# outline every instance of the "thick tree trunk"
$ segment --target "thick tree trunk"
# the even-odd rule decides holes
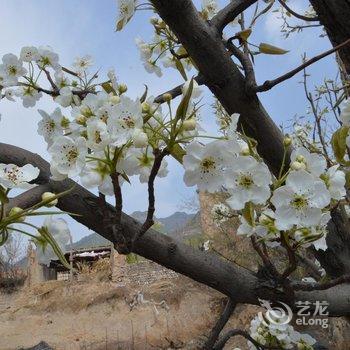
[[[328,248],[325,252],[319,250],[316,254],[322,265],[330,276],[335,277],[350,273],[350,221],[336,209],[332,214],[332,219],[328,226],[327,244]],[[325,28],[332,45],[336,46],[344,42],[350,38],[350,0],[310,0],[320,20],[320,22]],[[346,73],[350,77],[350,45],[343,47],[339,52],[339,55]]]
[[[350,38],[350,0],[310,0],[310,2],[313,6],[320,20],[320,22],[325,28],[329,38],[333,46],[336,46],[344,42]],[[345,46],[339,53],[342,61],[348,75],[350,75],[350,46]]]

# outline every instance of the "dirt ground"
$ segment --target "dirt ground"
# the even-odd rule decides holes
[[[192,349],[199,348],[193,339],[202,336],[211,326],[212,313],[219,305],[221,299],[218,295],[183,278],[170,281],[159,281],[141,289],[120,286],[107,282],[76,282],[72,284],[68,282],[54,281],[43,283],[11,295],[0,295],[0,350],[9,350],[33,346],[41,341],[45,341],[55,349],[118,349],[117,344],[122,348],[133,348],[137,349],[178,347]]]
[[[224,304],[224,297],[211,289],[193,282],[185,277],[170,280],[161,280],[146,286],[121,286],[114,283],[93,281],[75,282],[52,281],[25,288],[18,292],[10,295],[0,294],[0,350],[11,350],[31,347],[44,340],[55,350],[75,350],[160,349],[185,349],[189,350],[200,349],[201,345],[215,323]],[[330,350],[350,350],[350,329],[347,323],[341,320],[333,320],[327,333],[321,335],[333,340]],[[226,328],[249,329],[250,321],[256,314],[258,309],[253,306],[238,305]],[[243,350],[247,349],[246,341],[242,338],[237,337],[228,343],[225,349],[231,350],[237,347]]]

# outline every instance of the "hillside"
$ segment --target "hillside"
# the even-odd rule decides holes
[[[162,224],[161,230],[165,233],[175,237],[182,240],[185,236],[189,236],[193,233],[197,234],[201,232],[200,223],[197,219],[199,217],[198,213],[196,214],[190,214],[183,212],[176,212],[168,217],[163,218],[159,218],[155,217],[155,222],[158,222]],[[109,244],[109,241],[104,238],[96,233],[91,234],[86,236],[81,239],[73,244],[73,249],[80,249],[88,247],[100,246]],[[136,211],[130,215],[135,219],[141,222],[145,220],[147,212]]]

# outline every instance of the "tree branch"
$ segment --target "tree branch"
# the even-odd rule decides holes
[[[210,22],[211,25],[216,28],[217,31],[221,34],[226,25],[233,21],[236,17],[252,5],[258,1],[256,0],[232,0],[229,4],[218,12],[216,16],[214,16]]]
[[[258,151],[264,159],[274,174],[278,175],[283,159],[284,150],[282,133],[268,115],[255,94],[247,94],[245,87],[245,78],[232,60],[230,55],[221,39],[221,37],[213,23],[225,23],[230,18],[228,14],[223,16],[222,12],[212,19],[212,26],[203,20],[191,0],[151,0],[160,15],[174,33],[186,50],[196,65],[206,84],[229,114],[240,113],[240,125],[247,135],[257,140],[258,144]],[[286,165],[290,162],[288,154]],[[249,0],[245,5],[253,3]],[[222,20],[219,18],[227,18]]]
[[[135,242],[133,252],[206,285],[211,287],[224,294],[236,302],[259,305],[259,298],[275,301],[282,301],[290,305],[293,310],[297,310],[295,301],[308,301],[312,303],[318,300],[324,300],[330,303],[328,310],[331,316],[345,316],[350,315],[350,284],[337,285],[324,291],[302,291],[295,293],[295,297],[291,301],[290,296],[271,285],[269,281],[259,279],[250,271],[235,264],[229,263],[216,255],[209,252],[203,252],[173,239],[169,236],[157,232],[150,228],[139,240]],[[57,207],[63,211],[75,213],[72,218],[115,244],[112,230],[105,226],[100,208],[100,199],[73,181],[68,179],[60,182],[50,180],[50,168],[48,163],[37,155],[17,147],[0,143],[0,163],[10,163],[22,166],[29,163],[40,169],[40,183],[46,181],[46,185],[37,187],[13,199],[17,206],[25,208],[25,204],[38,203],[41,199],[42,193],[48,191],[59,193],[71,189],[69,193],[59,199]],[[123,213],[122,218],[123,236],[130,241],[141,228],[141,224],[129,216]],[[106,209],[111,215],[115,215],[115,208],[107,204]]]
[[[224,310],[221,315],[211,332],[208,339],[204,345],[203,349],[206,350],[212,350],[222,330],[223,329],[230,318],[236,306],[236,304],[233,300],[229,299],[228,299],[225,306]]]
[[[294,11],[288,6],[284,0],[278,0],[281,5],[291,14],[295,17],[302,20],[311,22],[314,21],[319,21],[319,19],[316,15],[316,17],[310,17],[304,16]]]
[[[350,44],[350,39],[347,40],[341,44],[325,52],[308,60],[301,65],[287,73],[273,80],[269,80],[265,81],[262,85],[256,86],[254,89],[255,92],[262,92],[267,91],[271,89],[278,84],[279,84],[289,79],[298,73],[302,71],[307,67],[324,58],[332,54],[346,46]]]

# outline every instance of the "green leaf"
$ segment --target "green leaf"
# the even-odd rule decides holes
[[[183,65],[180,60],[175,57],[174,56],[175,62],[175,63],[177,70],[180,72],[181,76],[185,79],[183,80],[187,80],[187,76],[184,68]]]
[[[285,50],[275,46],[265,43],[260,43],[259,48],[260,53],[268,54],[273,55],[282,55],[287,53],[290,51]]]
[[[343,126],[335,132],[332,137],[331,142],[334,154],[338,162],[345,165],[349,165],[350,162],[344,160],[347,150],[346,139],[349,133],[350,128],[346,126]]]
[[[254,226],[254,210],[253,205],[251,202],[247,202],[249,203],[246,203],[244,209],[242,210],[242,214],[245,219],[249,224],[249,225]]]
[[[1,185],[0,188],[0,201],[3,205],[4,204],[9,202],[9,200],[7,196],[6,191]]]
[[[112,94],[117,95],[116,91],[114,89],[110,83],[109,82],[105,82],[101,84],[101,85],[105,92],[109,94],[110,93],[114,93]]]
[[[240,39],[244,41],[248,41],[247,40],[251,34],[252,33],[252,29],[250,28],[248,28],[235,34],[235,37]]]
[[[189,85],[188,89],[186,93],[183,97],[177,109],[176,114],[176,120],[184,119],[186,115],[191,97],[192,95],[194,83],[193,82],[193,78],[192,78]]]
[[[145,91],[141,97],[140,100],[141,103],[145,102],[145,101],[147,97],[148,91],[148,87],[145,83],[144,85],[145,87]]]
[[[183,157],[186,153],[182,147],[179,145],[177,144],[173,146],[170,153],[174,158],[175,159],[181,164],[182,164],[182,161]]]

